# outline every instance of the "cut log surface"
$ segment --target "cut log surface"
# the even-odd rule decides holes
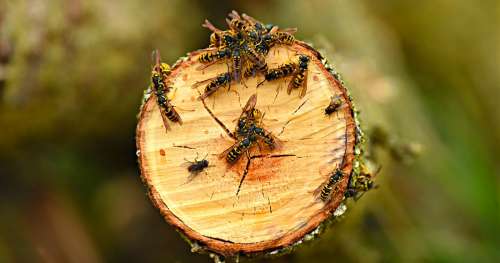
[[[169,122],[170,130],[166,131],[155,99],[151,95],[142,107],[137,132],[137,141],[142,177],[150,192],[150,197],[167,221],[189,239],[209,251],[224,255],[247,254],[277,250],[296,243],[330,217],[342,202],[352,168],[354,156],[355,132],[352,105],[344,87],[325,67],[314,50],[302,42],[298,42],[292,46],[277,46],[271,49],[266,60],[270,69],[292,60],[299,54],[305,54],[311,57],[308,70],[307,93],[303,98],[299,98],[299,90],[293,90],[289,96],[286,91],[290,77],[257,85],[265,76],[260,75],[244,80],[244,84],[231,84],[230,88],[221,88],[205,100],[206,104],[232,132],[245,104],[251,95],[257,94],[256,108],[265,113],[263,121],[264,127],[282,141],[281,147],[272,151],[261,147],[251,147],[250,156],[261,156],[251,159],[247,176],[241,185],[240,193],[236,194],[248,159],[245,155],[235,164],[231,166],[219,154],[235,143],[209,114],[198,97],[203,91],[204,85],[197,88],[192,87],[194,83],[211,78],[228,70],[226,63],[219,63],[202,70],[197,69],[201,65],[197,60],[201,51],[193,52],[175,65],[168,80],[173,88],[169,94],[172,103],[182,118],[184,124]],[[342,168],[345,175],[335,186],[330,200],[324,203],[319,197],[319,191],[337,167]],[[210,166],[197,175],[191,176],[187,169],[187,160],[201,159],[206,156]],[[324,110],[336,94],[344,101],[339,110],[331,115],[325,115]]]

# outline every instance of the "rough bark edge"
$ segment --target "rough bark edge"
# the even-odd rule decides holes
[[[272,257],[289,253],[301,244],[315,239],[332,223],[339,221],[347,209],[347,198],[344,197],[339,201],[332,199],[317,216],[321,214],[326,214],[324,218],[318,222],[316,226],[309,231],[295,231],[293,238],[283,245],[278,245],[271,249],[263,249],[261,247],[272,246],[290,235],[286,234],[278,239],[254,243],[241,243],[238,249],[227,247],[232,246],[233,242],[207,237],[200,234],[190,229],[178,218],[169,210],[167,206],[161,199],[158,193],[151,183],[148,177],[142,168],[141,162],[143,157],[140,153],[139,128],[142,126],[138,125],[136,131],[136,142],[138,162],[140,169],[141,180],[147,189],[148,195],[153,204],[160,212],[166,221],[173,226],[180,235],[184,239],[190,244],[192,252],[208,254],[217,261],[224,257],[237,257],[241,256],[250,257]],[[351,177],[356,178],[360,172],[360,165],[363,161],[364,145],[365,139],[359,119],[359,112],[355,107],[352,97],[340,75],[331,64],[329,64],[326,58],[313,48],[311,44],[300,41],[296,41],[295,43],[312,52],[321,63],[336,83],[343,91],[343,95],[348,103],[352,118],[355,126],[353,150],[354,158],[348,160],[347,169],[350,169],[349,177],[342,181],[344,187],[344,195]],[[208,49],[203,49],[188,53],[186,56],[179,58],[172,67],[172,73],[184,62],[190,57]],[[151,90],[149,85],[144,94],[140,107],[140,111],[137,116],[140,120],[144,112],[144,107],[149,99]],[[337,207],[331,206],[335,201],[339,202]]]

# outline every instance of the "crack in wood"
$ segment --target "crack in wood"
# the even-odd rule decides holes
[[[180,148],[191,149],[198,149],[196,148],[184,145],[174,145],[176,144],[172,145],[172,147]]]
[[[309,99],[306,99],[292,114],[293,115],[299,111],[301,107],[303,107],[305,104]]]
[[[298,157],[294,154],[290,154],[264,155],[259,155],[249,156],[248,150],[246,151],[247,157],[247,163],[242,177],[240,180],[240,181],[236,194],[237,197],[241,189],[242,184],[247,175],[249,171],[249,168],[251,164],[251,160],[258,158],[273,158],[292,157]]]
[[[280,92],[280,86],[278,86],[277,90],[276,88],[276,93],[274,99],[273,98],[273,103],[272,104],[274,105],[278,96]]]
[[[285,128],[292,120],[293,119],[289,119],[282,127],[282,128],[279,134],[278,135],[278,136],[282,134],[284,132]]]

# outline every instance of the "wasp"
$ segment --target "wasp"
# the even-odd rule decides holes
[[[244,78],[254,77],[255,76],[257,72],[267,72],[268,68],[264,55],[268,53],[262,54],[258,50],[251,48],[247,48],[245,54],[248,59],[243,70],[243,74],[242,74]]]
[[[261,125],[264,114],[259,110],[255,108],[257,100],[256,94],[253,94],[248,100],[245,106],[243,107],[242,112],[238,119],[238,122],[236,130],[236,134],[243,136],[249,133],[249,129],[251,125]]]
[[[254,48],[256,52],[262,55],[267,55],[268,52],[273,41],[272,33],[270,33],[271,29],[275,26],[271,24],[265,25],[261,22],[245,14],[242,14],[243,19],[253,26],[252,29],[248,30],[246,34],[250,41],[254,44]],[[277,31],[277,26],[276,28],[273,32]]]
[[[159,107],[164,126],[167,130],[171,129],[168,123],[168,120],[182,124],[182,120],[180,116],[174,108],[167,96],[167,94],[170,90],[170,87],[167,86],[165,78],[170,74],[170,68],[168,64],[160,62],[160,54],[156,49],[153,54],[155,60],[155,64],[153,68],[151,80],[152,80],[152,86],[153,92],[156,97],[156,100]]]
[[[333,188],[333,186],[337,184],[341,178],[342,179],[344,177],[344,173],[341,169],[337,168],[330,176],[328,182],[324,185],[322,189],[321,188],[320,198],[323,202],[327,202],[330,199]]]
[[[239,54],[235,54],[236,43],[238,40],[232,34],[228,33],[224,33],[221,37],[222,39],[218,45],[217,43],[217,50],[213,51],[207,51],[199,55],[198,60],[201,63],[206,64],[199,67],[196,69],[200,70],[204,69],[222,60],[233,58],[235,56],[239,56]]]
[[[292,75],[295,71],[297,64],[293,62],[289,62],[277,68],[269,70],[265,75],[265,80],[268,81],[276,80],[285,77]]]
[[[251,135],[254,135],[263,142],[272,150],[276,148],[281,145],[281,141],[270,132],[262,127],[262,122],[264,115],[259,109],[255,109],[257,95],[253,94],[249,99],[247,103],[243,109],[242,113],[239,118],[235,133],[239,137],[243,137]]]
[[[267,72],[268,67],[264,57],[263,54],[258,53],[255,49],[251,48],[250,48],[246,45],[245,44],[243,49],[245,52],[246,57],[247,57],[252,64],[252,67],[256,70],[262,72]]]
[[[302,86],[302,90],[300,94],[300,98],[304,96],[307,90],[307,74],[308,66],[310,59],[307,55],[299,55],[298,62],[289,62],[277,68],[269,70],[267,72],[265,75],[265,80],[258,84],[259,87],[265,81],[270,81],[275,80],[289,76],[294,75],[288,86],[287,93],[290,94],[293,88],[298,88]]]
[[[252,25],[255,30],[259,33],[264,33],[270,30],[273,26],[272,24],[269,28],[269,29],[261,22],[250,16],[246,14],[242,14],[241,16],[248,24]]]
[[[367,191],[377,187],[372,183],[374,182],[369,179],[363,178],[358,178],[359,181],[354,185],[356,186],[349,186],[345,194],[346,199],[347,198],[353,198],[357,200]]]
[[[228,58],[231,56],[231,52],[228,48],[224,48],[213,52],[208,51],[201,54],[200,55],[198,58],[199,62],[204,63],[208,63],[212,62],[226,58]]]
[[[291,36],[298,30],[295,28],[288,28],[281,30],[276,26],[272,24],[265,24],[257,20],[256,19],[245,14],[242,14],[242,18],[256,30],[259,34],[263,35],[267,33],[270,33],[275,36],[275,40],[282,44],[292,44],[295,37]]]
[[[206,19],[205,22],[202,26],[207,28],[213,32],[210,37],[210,47],[214,47],[219,48],[215,51],[207,51],[203,53],[198,57],[198,61],[208,65],[203,65],[197,68],[199,71],[221,60],[226,59],[233,58],[233,64],[238,64],[239,55],[237,49],[242,37],[240,33],[229,30],[223,31],[219,29],[214,26]]]
[[[255,122],[255,120],[261,117],[261,114],[259,110],[255,108],[257,100],[257,98],[256,94],[252,94],[254,95],[250,96],[247,102],[243,108],[241,113],[238,119],[238,122],[235,133],[236,134],[240,137],[247,136],[248,132],[249,125]]]
[[[270,34],[266,34],[262,36],[259,41],[255,46],[255,50],[259,53],[263,55],[267,55],[272,45],[273,39],[271,35]]]
[[[217,47],[228,46],[232,44],[234,39],[233,32],[229,30],[221,30],[215,27],[211,22],[206,19],[202,25],[202,27],[204,27],[208,29],[212,32],[210,36],[210,43],[209,47]]]
[[[291,34],[287,32],[281,31],[279,31],[274,34],[273,39],[276,43],[286,45],[291,45],[294,43],[295,39],[295,37]]]
[[[267,29],[263,23],[245,14],[242,14],[242,19],[246,22],[246,26],[244,27],[243,31],[248,40],[252,43],[256,44],[260,42],[262,37],[266,34],[267,34],[269,30]]]
[[[221,87],[225,86],[231,82],[232,81],[232,77],[230,72],[225,72],[227,73],[222,73],[217,76],[213,78],[198,82],[193,85],[193,89],[205,83],[210,82],[205,86],[204,93],[198,98],[203,100],[219,89]]]
[[[250,29],[251,28],[251,24],[249,24],[246,20],[242,19],[240,15],[234,10],[232,12],[228,14],[228,15],[230,19],[226,18],[226,21],[230,29],[237,32],[246,31]]]
[[[366,166],[366,165],[362,163],[359,175],[356,176],[356,178],[351,177],[348,184],[348,188],[345,194],[345,197],[349,197],[353,198],[357,200],[367,191],[373,189],[377,187],[371,179],[380,171],[380,167],[376,172],[372,174]]]
[[[302,89],[299,95],[299,97],[303,97],[306,93],[307,89],[307,74],[308,66],[310,59],[308,56],[304,55],[299,55],[299,62],[294,75],[288,86],[287,93],[290,94],[293,88],[297,88],[302,87]]]
[[[210,36],[210,47],[216,47],[220,46],[222,38],[222,36],[224,31],[217,28],[207,19],[205,19],[204,24],[203,22],[202,27],[204,27],[208,29],[212,32]]]
[[[332,96],[331,99],[330,103],[325,109],[325,114],[328,115],[329,115],[335,112],[341,107],[343,102],[340,96],[338,95],[336,96]]]
[[[242,60],[239,48],[235,48],[232,53],[231,55],[232,59],[232,78],[237,82],[239,82],[240,78],[240,74],[242,65]]]
[[[276,26],[273,26],[268,32],[271,38],[271,45],[279,44],[286,45],[292,45],[295,41],[295,37],[292,35],[298,30],[295,28],[289,28],[281,30]]]
[[[279,143],[279,141],[276,137],[266,130],[264,128],[258,127],[255,125],[251,125],[249,129],[248,133],[252,133],[255,134],[260,137],[265,144],[272,150],[278,147]]]

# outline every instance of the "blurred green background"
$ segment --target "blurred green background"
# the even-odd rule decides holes
[[[275,1],[188,1],[8,0],[0,3],[0,262],[208,262],[208,256],[189,253],[189,247],[150,204],[140,180],[136,162],[134,137],[137,113],[143,91],[148,83],[152,49],[159,48],[165,61],[172,63],[186,52],[207,46],[209,32],[200,26],[206,17],[222,28],[225,15],[233,9],[284,27],[298,27],[297,37],[324,51],[343,76],[356,100],[365,129],[380,125],[401,139],[418,142],[423,145],[423,154],[416,162],[406,165],[394,162],[382,150],[378,154],[383,168],[377,179],[378,189],[368,193],[352,207],[345,220],[331,228],[320,239],[299,248],[294,253],[264,262],[500,262],[500,111],[496,100],[500,98],[500,3],[496,1],[434,0],[412,1],[387,0]]]

